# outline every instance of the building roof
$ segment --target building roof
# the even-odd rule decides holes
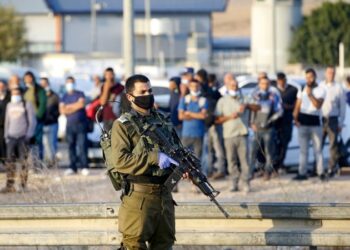
[[[32,14],[46,14],[50,12],[51,12],[46,3],[45,0],[0,0],[0,5],[8,7],[13,7],[17,13],[25,15]]]
[[[150,0],[151,4],[151,13],[202,13],[221,12],[226,10],[227,0]],[[90,13],[91,9],[91,0],[45,0],[49,8],[56,14],[84,14]],[[94,0],[103,6],[99,13],[122,13],[123,9],[123,0]],[[134,0],[134,5],[135,13],[144,13],[144,6],[145,0]]]
[[[250,37],[217,37],[212,39],[212,46],[213,50],[227,50],[246,51],[250,51],[251,44],[251,40]]]

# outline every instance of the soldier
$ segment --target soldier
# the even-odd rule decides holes
[[[178,166],[177,162],[162,152],[158,145],[149,138],[139,134],[140,128],[149,125],[155,125],[160,126],[167,137],[174,147],[181,144],[171,124],[171,121],[167,121],[162,114],[153,109],[154,103],[154,98],[149,80],[148,78],[142,75],[134,75],[127,79],[125,87],[126,96],[131,105],[131,110],[125,113],[118,119],[114,121],[111,133],[112,167],[122,175],[124,180],[122,197],[121,198],[122,202],[119,212],[119,230],[123,236],[121,249],[157,249],[162,250],[171,249],[175,239],[175,229],[174,202],[170,190],[166,189],[163,184],[172,171],[170,167],[173,164]]]

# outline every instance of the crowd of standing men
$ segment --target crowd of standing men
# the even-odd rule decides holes
[[[88,145],[87,134],[93,130],[93,117],[89,118],[86,108],[86,98],[84,92],[77,90],[74,77],[67,77],[65,84],[65,94],[61,97],[51,89],[49,78],[41,78],[38,84],[36,78],[32,72],[28,71],[24,75],[22,84],[19,76],[14,75],[9,79],[8,83],[0,82],[0,162],[5,167],[7,176],[6,186],[1,191],[2,193],[15,192],[16,163],[20,163],[20,190],[25,190],[27,186],[29,164],[27,160],[30,154],[34,157],[34,171],[39,171],[44,160],[49,167],[57,164],[58,134],[58,117],[65,114],[66,120],[65,138],[68,145],[69,161],[69,167],[63,174],[68,175],[78,173],[78,167],[82,175],[88,175]],[[100,105],[105,105],[101,117],[105,127],[111,127],[113,122],[118,116],[118,105],[113,105],[108,101],[115,100],[122,92],[124,87],[115,81],[115,76],[112,68],[107,68],[104,73],[104,77],[102,81],[95,76],[95,85],[91,93],[92,104],[96,107]],[[36,156],[33,152],[37,152]]]
[[[324,81],[317,85],[315,70],[309,69],[305,72],[306,85],[298,88],[287,83],[287,79],[285,73],[278,73],[274,85],[265,72],[258,75],[258,85],[250,94],[244,94],[233,73],[226,73],[223,78],[223,84],[219,83],[215,74],[208,74],[206,70],[200,69],[195,73],[193,68],[187,68],[177,77],[171,78],[169,82],[170,95],[169,108],[170,119],[181,138],[183,145],[191,148],[199,158],[205,158],[203,171],[212,179],[221,179],[230,174],[232,178],[232,191],[242,190],[246,192],[250,190],[250,180],[261,175],[266,181],[276,176],[285,168],[284,161],[289,143],[292,137],[293,126],[297,126],[300,149],[299,170],[294,180],[304,180],[311,176],[317,176],[322,180],[327,180],[337,172],[339,155],[338,136],[344,126],[346,102],[350,105],[350,77],[345,86],[334,81],[335,71],[334,67],[327,67]],[[124,86],[116,81],[113,69],[108,67],[104,72],[102,81],[98,76],[93,76],[94,86],[89,95],[91,101],[88,105],[84,92],[77,90],[74,77],[66,77],[65,94],[61,97],[53,91],[48,78],[41,78],[38,84],[32,72],[25,72],[22,85],[19,76],[13,75],[7,83],[0,81],[0,160],[6,168],[7,176],[6,186],[0,192],[15,192],[16,162],[20,161],[21,166],[20,177],[20,187],[26,189],[28,176],[28,165],[26,161],[30,151],[38,151],[38,160],[45,160],[49,166],[57,164],[58,132],[58,117],[65,114],[67,120],[65,138],[68,145],[69,159],[69,167],[65,172],[66,176],[77,173],[79,167],[82,175],[89,175],[87,152],[88,148],[87,133],[92,131],[94,115],[98,106],[104,106],[101,118],[106,129],[110,129],[113,123],[128,106],[123,100]],[[327,136],[329,141],[330,157],[327,169],[323,161],[322,148]],[[312,141],[316,163],[314,168],[309,169],[307,160],[310,140]],[[249,128],[254,132],[253,140],[249,141],[248,136]]]
[[[319,84],[316,81],[316,71],[310,68],[305,71],[306,86],[294,86],[287,83],[286,75],[281,72],[277,74],[277,78],[274,85],[265,72],[259,74],[257,87],[250,94],[244,94],[232,72],[224,76],[224,83],[221,87],[214,74],[208,74],[203,68],[195,73],[193,68],[188,68],[178,77],[171,78],[169,87],[171,91],[170,110],[172,122],[181,134],[182,141],[185,146],[192,148],[197,157],[201,158],[203,149],[209,150],[206,155],[207,175],[214,179],[222,179],[228,174],[232,175],[232,191],[242,190],[246,192],[250,190],[250,182],[253,178],[261,176],[266,180],[275,177],[285,169],[284,162],[289,143],[292,137],[293,126],[297,126],[300,151],[298,174],[292,179],[299,181],[305,180],[312,176],[317,176],[323,181],[333,177],[338,170],[339,149],[338,144],[338,136],[344,126],[346,103],[350,104],[350,78],[345,85],[335,82],[335,67],[327,67],[325,74],[325,80]],[[321,152],[327,136],[329,141],[330,157],[327,168]],[[313,145],[316,167],[308,168],[308,153],[310,140]],[[248,141],[248,132],[250,128],[254,133],[252,141]]]

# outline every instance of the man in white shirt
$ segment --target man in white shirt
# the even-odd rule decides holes
[[[293,113],[293,117],[298,130],[300,149],[300,157],[298,174],[293,180],[306,180],[307,178],[308,152],[310,139],[312,141],[317,167],[317,173],[321,180],[327,180],[324,171],[322,151],[322,136],[321,113],[321,108],[326,96],[325,90],[316,83],[316,72],[312,69],[308,69],[306,72],[306,84],[303,90],[298,90],[296,106]]]
[[[339,152],[338,153],[337,139],[338,135],[341,131],[344,123],[345,118],[346,104],[346,99],[344,90],[340,83],[335,82],[335,67],[327,67],[325,74],[325,80],[319,85],[324,88],[326,92],[326,96],[321,110],[322,112],[323,134],[323,146],[327,135],[329,142],[330,158],[328,164],[328,172],[330,177],[333,177],[337,170],[337,163]]]

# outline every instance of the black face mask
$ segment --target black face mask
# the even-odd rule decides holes
[[[133,102],[139,107],[143,109],[151,109],[154,105],[154,98],[153,94],[149,94],[151,95],[139,96],[134,96],[134,98],[135,98]]]

